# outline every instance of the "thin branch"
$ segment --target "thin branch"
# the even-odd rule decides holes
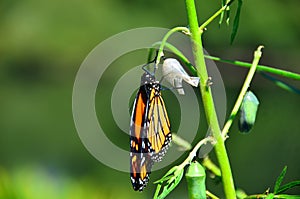
[[[262,71],[278,75],[286,77],[293,79],[300,80],[300,74],[299,74],[292,72],[276,68],[268,66],[262,65],[257,65],[257,71]],[[236,61],[224,59],[220,59],[222,58],[206,55],[205,54],[205,58],[212,59],[210,60],[218,61],[223,63],[227,63],[239,66],[250,68],[252,64],[250,63],[245,62],[241,61]]]
[[[227,134],[240,107],[242,103],[244,96],[247,91],[254,76],[257,66],[262,54],[261,50],[263,47],[264,46],[259,46],[255,52],[254,55],[254,57],[251,68],[250,69],[243,85],[239,95],[233,108],[229,117],[229,118],[224,126],[222,131],[222,135],[224,138],[225,139]]]
[[[156,61],[156,65],[158,65],[160,61],[161,57],[165,56],[164,55],[163,50],[166,43],[168,39],[173,33],[178,32],[182,32],[186,34],[189,34],[189,29],[186,27],[176,27],[172,29],[166,33],[166,34],[163,38],[161,42],[161,43],[157,56]]]

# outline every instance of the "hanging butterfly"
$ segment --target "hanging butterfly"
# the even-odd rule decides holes
[[[163,99],[161,95],[161,86],[158,80],[157,82],[153,74],[143,68],[146,72],[141,76],[141,84],[133,105],[130,127],[130,175],[132,184],[134,190],[143,191],[148,182],[153,163],[161,161],[167,150],[172,139],[172,136],[170,130],[170,124],[169,120]]]

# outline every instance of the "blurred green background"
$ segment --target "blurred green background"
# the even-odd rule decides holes
[[[153,172],[148,186],[142,194],[133,191],[128,174],[108,168],[91,156],[82,144],[77,134],[72,117],[72,88],[76,73],[85,57],[98,43],[115,34],[133,28],[149,26],[169,28],[187,23],[184,1],[162,1],[156,0],[148,1],[138,0],[116,1],[76,0],[72,1],[62,0],[47,1],[43,0],[0,0],[0,198],[34,199],[39,198],[73,198],[151,198],[154,192],[152,182],[160,177],[167,170]],[[227,144],[236,185],[244,189],[249,193],[262,193],[273,184],[284,165],[288,166],[286,181],[300,179],[300,143],[299,103],[300,96],[280,89],[257,74],[251,87],[261,101],[257,122],[252,133],[245,135],[237,133],[237,122],[232,129]],[[203,37],[205,49],[212,55],[217,55],[224,58],[251,61],[254,49],[261,44],[265,45],[261,63],[282,68],[300,73],[299,61],[300,47],[300,23],[299,0],[263,0],[244,1],[238,34],[234,44],[230,45],[230,29],[224,25],[219,28],[217,22],[211,24]],[[226,86],[228,110],[232,106],[247,70],[230,65],[218,64]],[[200,20],[202,22],[218,9],[220,1],[197,1]],[[117,139],[124,134],[109,120],[106,120],[114,133],[110,137],[116,144],[127,147],[127,139]],[[169,198],[187,198],[185,183],[183,182]],[[222,197],[222,186],[209,179],[208,188]],[[137,53],[135,60],[144,60],[147,53]],[[108,106],[105,101],[96,101],[100,112],[102,107]],[[284,80],[290,83],[300,88],[299,82],[291,80]],[[104,78],[106,84],[111,85],[112,78]],[[132,58],[121,64],[130,66]],[[299,189],[292,193],[300,193]]]

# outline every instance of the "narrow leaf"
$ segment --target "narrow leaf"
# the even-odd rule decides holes
[[[225,11],[223,11],[220,16],[219,25],[220,27],[222,23],[224,18]],[[222,3],[221,5],[222,7],[225,6],[226,2],[226,0],[222,0],[221,4]]]
[[[274,192],[275,194],[278,193],[278,189],[279,189],[285,175],[287,170],[287,166],[285,166],[280,174],[277,179],[274,187]]]
[[[286,83],[280,80],[265,73],[261,72],[261,75],[267,79],[273,82],[274,84],[283,89],[289,91],[300,95],[300,89],[293,87],[293,86]]]
[[[284,192],[294,187],[299,186],[300,186],[300,181],[293,181],[291,182],[286,184],[282,186],[277,190],[276,194],[279,194]]]
[[[174,174],[178,168],[178,166],[175,166],[173,167],[160,179],[154,182],[154,184],[163,183],[161,182],[166,181],[170,179]]]
[[[147,63],[151,62],[153,60],[152,56],[154,53],[156,49],[154,48],[149,48],[148,53]]]
[[[225,11],[226,15],[226,24],[229,25],[230,17],[230,8],[228,5]]]
[[[161,190],[162,184],[160,183],[158,184],[157,185],[154,196],[153,195],[153,199],[157,199],[159,194]]]
[[[167,182],[162,182],[158,184],[156,189],[155,194],[153,198],[156,199],[163,199],[178,185],[182,178],[183,177],[184,169],[181,169],[176,171],[172,174],[174,175],[170,177],[169,176]],[[164,178],[163,176],[162,180]]]
[[[239,25],[239,22],[241,10],[242,6],[243,0],[238,0],[238,5],[236,13],[233,24],[233,27],[231,35],[231,44],[232,44],[236,36]]]

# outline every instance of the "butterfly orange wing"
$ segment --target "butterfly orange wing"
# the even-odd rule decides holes
[[[159,162],[165,154],[171,140],[170,124],[164,102],[161,96],[160,85],[153,77],[146,73],[142,77],[142,84],[139,90],[134,103],[131,119],[130,130],[130,172],[131,180],[134,190],[142,191],[144,189],[148,182],[153,162]]]

